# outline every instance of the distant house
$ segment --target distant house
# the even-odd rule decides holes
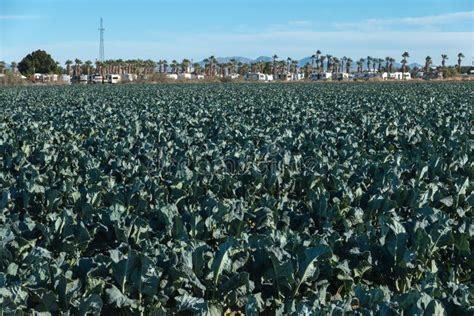
[[[205,77],[206,76],[202,75],[198,74],[199,75],[193,75],[193,79],[203,80]]]

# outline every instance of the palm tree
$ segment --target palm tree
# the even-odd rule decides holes
[[[291,62],[290,71],[293,75],[294,74],[298,73],[298,60],[292,60]]]
[[[80,76],[80,67],[82,63],[82,61],[80,59],[76,58],[75,61],[75,74],[76,76]]]
[[[210,71],[209,58],[205,58],[203,61],[205,69],[203,70],[205,70],[205,74],[208,75],[210,75]]]
[[[274,55],[273,55],[272,59],[272,63],[273,75],[276,76],[276,64],[278,57],[276,54]]]
[[[316,68],[319,69],[318,64],[320,63],[320,59],[322,52],[319,50],[317,50],[315,54],[316,60]],[[321,62],[322,64],[322,61]]]
[[[13,73],[15,74],[17,70],[17,64],[14,60],[12,63],[11,61],[11,68]]]
[[[360,59],[356,62],[357,66],[357,72],[360,73],[362,72],[363,59]]]
[[[292,60],[289,56],[287,59],[286,70],[286,72],[289,73],[291,72],[291,68]]]
[[[0,61],[0,73],[3,74],[5,72],[6,64],[4,61]]]
[[[347,59],[349,59],[345,56],[343,56],[342,59],[342,65],[341,69],[342,67],[342,72],[344,72],[344,68],[346,67]]]
[[[201,65],[198,63],[194,63],[193,66],[194,70],[194,74],[196,75],[200,75],[201,73]]]
[[[88,60],[85,62],[85,64],[87,68],[87,74],[90,75],[90,72],[92,64],[93,64],[92,61]]]
[[[191,64],[190,60],[186,59],[183,59],[181,65],[181,69],[183,73],[188,73],[189,71],[189,67]]]
[[[98,60],[96,60],[95,63],[95,69],[96,74],[101,74],[101,67],[102,63]]]
[[[385,67],[385,71],[387,71],[388,73],[389,69],[389,65],[391,57],[387,56],[386,58],[385,56],[385,63],[386,61]]]
[[[230,74],[234,75],[236,72],[236,66],[237,62],[233,57],[231,60],[230,58],[229,64],[229,68]]]
[[[362,73],[363,71],[363,66],[366,60],[364,58],[360,58],[359,61],[361,65],[360,67],[360,71],[358,71]]]
[[[406,71],[406,65],[408,61],[407,59],[410,57],[408,52],[404,52],[402,55],[402,70],[404,74]]]
[[[311,65],[308,63],[307,62],[304,66],[303,70],[304,72],[304,77],[307,78],[310,76],[312,66],[311,68]]]
[[[320,73],[324,71],[324,61],[326,58],[326,56],[322,55],[319,58],[320,63],[319,66],[318,72],[320,72]]]
[[[349,73],[351,72],[351,69],[353,61],[350,57],[348,59],[347,57],[346,64],[346,72]]]
[[[448,59],[449,59],[447,55],[446,54],[442,54],[441,56],[442,58],[442,68],[445,68],[447,58]]]
[[[334,72],[338,73],[339,71],[340,62],[339,58],[335,57],[333,57],[332,62],[332,72]]]
[[[68,75],[72,74],[70,72],[70,66],[74,63],[70,60],[68,60],[65,62],[67,73]]]
[[[466,56],[462,55],[464,54],[460,52],[460,54],[459,52],[457,56],[458,58],[458,70],[460,74],[461,72],[461,67],[462,59]]]
[[[377,59],[378,65],[378,72],[381,73],[382,71],[382,64],[384,61],[384,59],[383,58],[379,58]]]
[[[367,64],[367,71],[369,72],[371,67],[370,66],[372,59],[372,57],[371,56],[367,56],[367,60],[366,58]]]
[[[332,66],[331,64],[332,62],[332,55],[328,54],[326,56],[327,63],[327,67],[326,71],[329,72]]]
[[[239,75],[242,76],[243,76],[248,73],[249,69],[249,65],[246,63],[239,62],[238,65],[238,70],[237,70]]]
[[[432,58],[429,56],[428,55],[425,59],[425,72],[428,72],[432,63]]]
[[[163,66],[163,60],[160,59],[157,64],[158,64],[159,71],[158,71],[159,73],[163,73],[163,68],[162,70]]]
[[[179,70],[178,66],[178,62],[176,60],[172,60],[171,65],[173,75],[174,74],[178,74]]]
[[[389,60],[389,72],[392,72],[393,68],[393,64],[394,64],[396,60],[394,58],[390,57]]]

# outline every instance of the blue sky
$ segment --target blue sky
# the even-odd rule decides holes
[[[44,49],[62,63],[67,59],[95,60],[98,56],[98,19],[103,16],[105,27],[105,58],[177,59],[188,58],[200,60],[211,55],[220,56],[243,56],[254,58],[263,55],[269,56],[275,53],[283,58],[289,56],[299,59],[310,55],[317,49],[335,56],[350,56],[354,59],[367,56],[382,57],[391,56],[399,60],[403,50],[411,53],[410,61],[423,62],[426,55],[431,55],[435,63],[439,63],[441,53],[448,53],[451,62],[455,63],[457,52],[462,51],[466,57],[465,64],[471,64],[474,50],[474,0],[324,0],[154,0],[116,1],[100,0],[0,0],[0,59],[7,62],[18,61],[28,53],[36,49]]]

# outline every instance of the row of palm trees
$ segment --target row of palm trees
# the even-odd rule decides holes
[[[429,71],[430,68],[431,70],[431,66],[433,62],[433,61],[431,56],[427,56],[425,59],[425,63],[424,68],[425,71]],[[461,68],[462,60],[465,56],[464,57],[463,53],[458,53],[457,58],[457,69],[460,70]],[[444,54],[441,55],[442,61],[441,67],[442,69],[446,68],[446,60],[448,59],[448,55]]]
[[[219,62],[215,56],[208,57],[201,63],[196,63],[188,59],[184,59],[180,62],[173,60],[169,62],[165,59],[157,61],[136,59],[130,60],[119,59],[93,62],[89,60],[83,62],[77,58],[73,61],[68,59],[65,63],[65,72],[70,75],[77,76],[84,74],[89,75],[95,73],[104,75],[112,73],[122,74],[126,73],[144,76],[157,72],[161,74],[170,73],[176,74],[192,72],[197,75],[205,75],[211,77],[220,75],[224,76],[234,74],[244,75],[250,71],[276,75],[283,73],[301,73],[308,74],[326,71],[331,72],[351,72],[354,62],[351,58],[345,56],[341,58],[328,54],[324,54],[318,49],[311,57],[311,63],[306,63],[303,67],[299,67],[299,61],[291,58],[280,60],[277,55],[273,55],[271,61],[258,61],[248,64],[232,59],[226,62]],[[396,59],[392,57],[379,58],[368,56],[355,61],[357,72],[370,71],[381,71],[394,72]],[[404,52],[401,56],[401,71],[407,72],[409,53]],[[424,70],[430,71],[433,61],[431,56],[426,56]],[[459,72],[464,55],[460,52],[457,56],[457,68]],[[447,54],[441,54],[441,69],[446,68]],[[0,70],[3,74],[6,65],[4,62],[0,62]],[[15,72],[17,63],[12,61],[11,67]]]
[[[122,74],[126,73],[146,76],[148,74],[153,74],[156,64],[153,60],[143,60],[139,59],[133,60],[125,60],[119,59],[115,60],[97,61],[94,63],[89,60],[83,62],[77,58],[73,61],[68,59],[65,63],[66,69],[66,74],[76,76],[80,76],[81,74],[85,74],[89,75],[95,73],[103,75],[110,74]]]
[[[6,69],[7,63],[3,61],[0,61],[0,73],[3,74],[4,74]],[[10,66],[13,72],[15,73],[17,69],[17,62],[13,62],[15,61],[11,62]]]

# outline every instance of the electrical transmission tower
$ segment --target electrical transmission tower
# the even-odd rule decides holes
[[[104,39],[103,34],[105,30],[105,29],[103,26],[103,20],[104,19],[100,18],[100,28],[98,29],[100,32],[100,39],[99,56],[99,61],[102,62],[104,61]]]

